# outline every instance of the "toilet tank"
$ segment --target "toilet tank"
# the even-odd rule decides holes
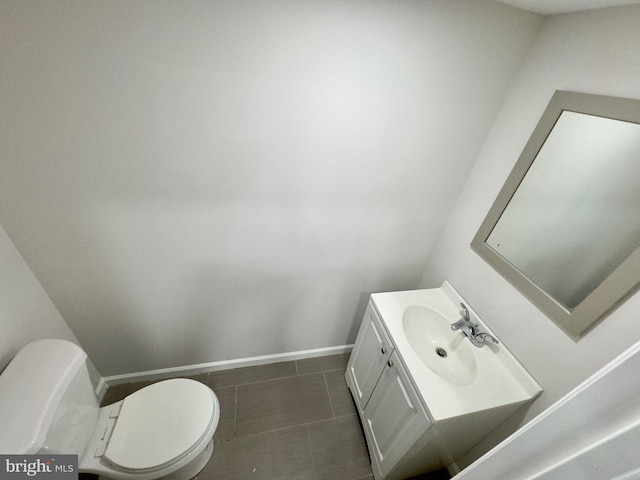
[[[47,339],[33,342],[23,347],[0,375],[0,451],[4,454],[25,454],[44,453],[81,454],[88,442],[97,420],[99,404],[89,377],[86,365],[86,354],[80,347],[68,341],[56,339]]]

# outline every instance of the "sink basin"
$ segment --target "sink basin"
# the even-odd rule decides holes
[[[495,335],[450,283],[445,281],[440,288],[375,293],[371,295],[371,303],[384,326],[401,366],[405,367],[435,422],[447,419],[460,418],[462,427],[469,419],[467,415],[490,410],[503,419],[508,412],[513,412],[540,394],[542,389],[504,345],[491,343],[481,348],[474,347],[462,331],[452,331],[450,325],[460,319],[460,303],[466,304],[471,321],[478,324],[480,329],[495,337]],[[472,420],[471,425],[484,420],[485,415],[479,415]],[[493,414],[486,416],[487,421]]]
[[[452,322],[434,310],[420,305],[415,305],[405,308],[402,320],[403,330],[408,341],[414,351],[426,366],[443,379],[453,384],[464,385],[471,383],[476,376],[477,366],[470,342],[466,337],[458,332],[451,330],[450,326]]]

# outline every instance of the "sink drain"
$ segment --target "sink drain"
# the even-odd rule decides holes
[[[446,350],[440,347],[437,347],[436,349],[436,353],[439,357],[443,358],[447,357],[448,354]]]

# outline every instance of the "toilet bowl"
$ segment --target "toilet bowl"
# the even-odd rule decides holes
[[[96,427],[88,446],[79,462],[79,470],[118,480],[136,478],[143,480],[169,477],[176,480],[192,478],[207,464],[213,452],[212,438],[219,420],[219,403],[213,391],[199,382],[188,379],[171,379],[152,384],[128,396],[123,400],[100,409]]]
[[[195,380],[180,378],[161,381],[147,386],[118,402],[100,408],[86,369],[86,354],[75,344],[61,340],[42,340],[25,345],[0,376],[0,452],[12,454],[78,454],[78,471],[116,480],[187,480],[193,477],[207,464],[213,452],[213,436],[219,421],[220,409],[217,397],[209,387]]]

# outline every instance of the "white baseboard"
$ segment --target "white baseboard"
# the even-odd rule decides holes
[[[105,377],[101,377],[96,387],[95,386],[95,391],[96,395],[101,402],[104,397],[104,395],[105,395],[109,385],[106,382]]]
[[[145,381],[150,381],[178,376],[190,376],[205,373],[237,368],[275,363],[286,361],[297,360],[350,352],[354,345],[342,345],[315,349],[284,353],[205,363],[178,367],[174,367],[102,377],[96,388],[96,392],[99,398],[103,397],[108,387],[121,384]]]

